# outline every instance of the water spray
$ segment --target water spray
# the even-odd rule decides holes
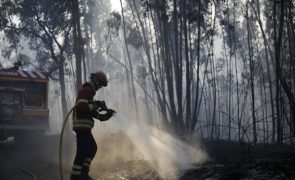
[[[192,168],[194,163],[201,163],[207,160],[207,154],[199,148],[195,148],[188,144],[176,138],[169,134],[147,124],[143,122],[133,122],[129,117],[125,116],[121,113],[116,113],[116,116],[119,120],[121,130],[125,132],[127,136],[132,142],[142,155],[143,154],[145,160],[147,160],[154,167],[161,177],[166,178],[176,177],[185,170]],[[73,110],[79,102],[76,103],[70,110],[65,117],[62,128],[60,137],[59,150],[59,163],[60,179],[63,180],[62,154],[62,150],[63,136],[66,125],[68,118]]]
[[[133,143],[138,150],[143,154],[145,160],[147,160],[156,170],[162,178],[167,179],[175,178],[183,172],[188,169],[193,168],[193,163],[201,163],[207,160],[207,155],[204,151],[199,148],[194,148],[194,147],[167,133],[147,124],[143,122],[134,122],[127,117],[120,113],[116,117],[120,119],[119,121],[122,129]]]

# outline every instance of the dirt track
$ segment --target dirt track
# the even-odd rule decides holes
[[[12,157],[18,165],[34,173],[38,180],[55,180],[59,179],[58,158],[58,150],[59,136],[54,136],[29,136],[19,139],[16,138],[16,144],[11,146],[12,159],[5,145],[0,145],[0,161],[2,162],[0,166],[0,180],[29,180],[33,178],[26,174],[15,167]],[[95,137],[98,145],[98,150],[94,161],[91,167],[90,174],[97,179],[157,179],[161,179],[158,175],[145,160],[144,162],[140,156],[141,155],[136,155],[130,142],[130,141],[120,135],[115,135],[111,136]],[[64,179],[68,180],[72,163],[74,156],[74,137],[72,134],[70,137],[64,139],[65,143],[63,147]],[[115,143],[117,148],[113,148]]]
[[[201,179],[295,179],[294,148],[289,148],[273,146],[269,146],[245,147],[242,158],[239,143],[225,142],[203,142],[203,145],[209,154],[211,158],[209,162],[200,166],[197,166],[193,169],[189,170],[177,178],[182,180]],[[125,179],[147,179],[161,179],[158,174],[133,146],[129,139],[122,134],[112,134],[107,136],[101,136],[95,137],[98,145],[98,150],[94,161],[91,168],[90,173],[96,179],[110,180]],[[59,180],[58,157],[58,148],[59,136],[38,136],[32,135],[21,139],[16,139],[16,145],[11,147],[11,151],[15,160],[18,165],[31,171],[36,174],[38,180]],[[32,178],[18,170],[14,165],[5,145],[0,144],[0,180],[30,180]],[[74,145],[74,135],[70,135],[65,141],[63,155],[64,161],[64,179],[68,180],[73,159]],[[244,159],[243,163],[240,159]]]
[[[15,136],[15,144],[10,146],[10,153],[7,148],[5,144],[1,144],[0,149],[1,153],[0,157],[0,161],[6,163],[1,163],[0,168],[0,179],[7,180],[26,180],[32,179],[32,177],[24,173],[17,168],[13,162],[14,160],[17,165],[30,171],[34,173],[37,177],[37,179],[44,180],[49,180],[58,179],[57,152],[57,145],[58,141],[57,136],[52,136],[28,135],[29,136],[19,138]]]

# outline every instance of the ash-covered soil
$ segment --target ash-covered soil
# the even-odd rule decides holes
[[[206,150],[210,157],[207,163],[198,166],[185,172],[180,178],[181,180],[192,179],[253,179],[257,180],[272,179],[283,179],[281,180],[290,179],[295,179],[295,146],[285,145],[259,144],[255,145],[237,142],[219,141],[203,140],[202,145]]]
[[[15,137],[15,144],[9,145],[9,152],[5,144],[0,144],[0,161],[2,162],[0,165],[0,180],[31,180],[32,177],[18,169],[17,166],[25,169],[36,175],[37,180],[56,180],[60,179],[58,160],[59,135],[44,136],[40,135],[26,134],[25,137]],[[142,157],[141,153],[136,150],[131,142],[125,134],[118,133],[120,134],[96,135],[95,137],[98,148],[96,156],[91,166],[90,175],[96,179],[108,180],[129,179],[160,179],[160,177],[156,170],[146,161]],[[69,180],[71,168],[75,153],[75,137],[73,133],[64,137],[63,152],[63,163],[64,161],[63,171],[64,179]]]
[[[203,164],[195,164],[194,167],[178,175],[178,176],[162,178],[157,171],[143,156],[135,147],[129,138],[124,133],[108,134],[107,135],[99,134],[95,136],[96,141],[98,146],[98,150],[90,171],[90,175],[97,179],[107,180],[128,179],[180,179],[184,180],[189,179],[295,179],[295,171],[294,156],[295,150],[294,146],[258,145],[241,144],[237,142],[215,141],[204,140],[202,144],[194,147],[204,149],[209,155],[209,160]],[[31,171],[37,176],[37,180],[59,180],[58,156],[59,135],[43,136],[30,135],[26,138],[16,139],[16,144],[11,147],[12,157],[18,165]],[[31,177],[19,171],[15,166],[5,145],[0,144],[0,180],[21,180],[32,179]],[[64,170],[64,179],[68,180],[71,169],[71,165],[74,158],[75,146],[75,139],[73,133],[64,138],[63,154]],[[193,145],[193,139],[188,142]]]

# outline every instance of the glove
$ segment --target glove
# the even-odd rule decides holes
[[[109,113],[112,117],[116,112],[116,111],[112,109],[108,109],[107,112],[108,115]]]
[[[99,111],[107,110],[108,109],[105,103],[105,101],[101,101],[97,100],[98,101],[95,101],[96,106],[97,106]]]
[[[117,112],[112,109],[108,109],[106,113],[104,114],[99,114],[99,120],[102,121],[106,121],[110,119],[110,118]]]

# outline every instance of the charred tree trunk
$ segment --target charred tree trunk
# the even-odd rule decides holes
[[[82,85],[82,68],[81,64],[82,60],[81,38],[80,19],[79,3],[78,0],[73,0],[72,3],[72,18],[73,28],[74,46],[74,51],[76,62],[76,88],[77,92],[78,90]]]
[[[270,94],[271,111],[272,127],[272,138],[271,140],[273,144],[275,141],[276,128],[275,109],[274,100],[273,85],[271,74],[270,61],[271,58],[272,62],[273,61],[273,57],[271,51],[271,49],[264,31],[262,23],[260,16],[260,11],[257,13],[253,5],[249,0],[248,2],[251,6],[254,13],[258,20],[258,22],[263,38],[264,47],[265,51],[266,60],[267,70],[267,74],[268,86]],[[257,9],[259,9],[259,3],[257,0]],[[269,56],[270,54],[270,60]]]
[[[236,90],[237,106],[237,112],[238,134],[238,138],[240,141],[241,137],[241,119],[239,118],[240,116],[240,105],[239,88],[238,71],[237,54],[237,50],[236,33],[236,10],[235,12],[236,6],[236,1],[234,1],[234,19],[233,32],[234,54],[235,71],[236,77]]]
[[[229,1],[227,0],[227,4],[226,2],[227,8],[227,21],[228,25],[227,28],[229,39],[229,62],[227,64],[227,74],[229,83],[228,88],[229,88],[228,95],[228,113],[229,117],[228,122],[228,140],[231,140],[232,122],[231,123],[232,119],[232,46],[231,33],[229,16]]]
[[[176,81],[175,84],[177,100],[177,111],[178,121],[183,121],[183,117],[182,98],[182,63],[179,56],[179,47],[178,40],[179,42],[178,23],[178,17],[177,4],[177,0],[173,0],[173,16],[174,34],[174,47],[175,51],[174,60],[175,77]]]
[[[192,122],[190,126],[190,133],[193,133],[193,131],[197,122],[198,118],[198,115],[199,103],[201,100],[199,102],[199,91],[200,67],[200,52],[201,30],[201,24],[199,19],[198,21],[198,25],[197,42],[197,74],[196,81],[197,79],[196,86],[196,91],[194,103],[194,108],[192,118]],[[198,16],[200,20],[201,18],[201,0],[199,0],[198,3]]]
[[[188,36],[187,19],[187,5],[186,0],[182,0],[184,4],[183,5],[184,10],[183,13],[184,33],[185,51],[186,72],[186,119],[185,119],[188,125],[191,121],[191,65],[189,56],[188,43]],[[182,121],[181,123],[183,123]]]
[[[254,65],[253,54],[252,39],[251,35],[249,18],[248,7],[248,3],[246,8],[247,26],[247,32],[248,48],[249,54],[250,72],[250,78],[251,96],[251,103],[252,111],[253,135],[253,140],[255,144],[257,141],[256,125],[255,108],[255,97],[254,80]]]

